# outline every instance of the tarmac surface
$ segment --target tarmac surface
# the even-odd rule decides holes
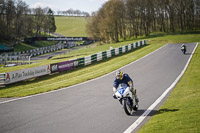
[[[142,59],[123,67],[122,70],[132,78],[140,101],[138,111],[132,116],[127,116],[118,101],[118,100],[113,99],[112,94],[113,94],[112,89],[113,81],[115,76],[115,72],[112,72],[99,78],[83,83],[53,92],[28,97],[12,101],[4,102],[0,102],[0,133],[122,133],[144,113],[162,94],[176,79],[180,74],[184,68],[196,44],[192,43],[187,45],[187,51],[186,55],[183,55],[180,49],[181,44],[168,44],[151,54]],[[164,101],[165,99],[155,108],[151,112],[138,128],[132,132],[135,132],[155,113],[158,108]]]

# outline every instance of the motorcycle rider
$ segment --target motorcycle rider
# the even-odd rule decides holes
[[[183,43],[181,46],[181,49],[185,55],[186,49],[186,47]]]
[[[117,89],[119,85],[119,84],[123,83],[127,85],[128,87],[129,85],[130,90],[134,96],[137,103],[138,101],[139,103],[139,100],[136,94],[136,89],[134,89],[133,82],[131,78],[130,78],[128,74],[122,72],[122,70],[118,70],[116,73],[116,76],[114,80],[113,87],[113,92],[116,93]]]

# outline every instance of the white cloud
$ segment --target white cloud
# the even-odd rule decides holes
[[[53,6],[45,3],[38,2],[30,6],[30,8],[38,8],[39,7],[43,8],[50,7],[48,8],[53,8]]]
[[[88,1],[95,2],[106,2],[110,0],[90,0]]]
[[[110,0],[83,0],[85,1],[81,0],[27,0],[25,1],[29,3],[29,7],[31,8],[35,8],[39,7],[44,8],[48,7],[52,9],[55,12],[59,11],[58,10],[62,11],[67,10],[71,8],[75,10],[76,9],[80,9],[78,10],[85,11],[91,13],[91,12],[96,11],[102,6],[102,4]]]

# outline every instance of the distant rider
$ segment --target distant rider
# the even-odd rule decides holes
[[[186,49],[186,47],[183,43],[181,46],[181,49],[185,55]]]
[[[130,78],[128,74],[122,72],[122,70],[118,70],[116,73],[116,75],[113,86],[113,92],[115,93],[116,92],[119,85],[119,84],[123,83],[127,85],[128,87],[129,85],[130,90],[134,96],[137,103],[138,101],[139,103],[139,99],[137,97],[136,93],[136,89],[134,89],[133,82],[131,78]]]

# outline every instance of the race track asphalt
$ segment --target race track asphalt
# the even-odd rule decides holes
[[[187,45],[187,51],[186,55],[183,55],[180,50],[181,44],[168,44],[146,57],[140,60],[130,64],[122,68],[124,72],[129,74],[132,78],[140,100],[139,105],[139,110],[132,116],[127,116],[120,106],[119,102],[112,97],[112,87],[115,74],[114,72],[93,80],[77,85],[49,93],[34,96],[8,102],[0,103],[0,133],[122,133],[135,121],[139,118],[142,113],[146,111],[151,104],[174,82],[185,66],[196,44],[195,42]],[[156,112],[155,108],[152,112]],[[151,117],[152,113],[148,116]]]

